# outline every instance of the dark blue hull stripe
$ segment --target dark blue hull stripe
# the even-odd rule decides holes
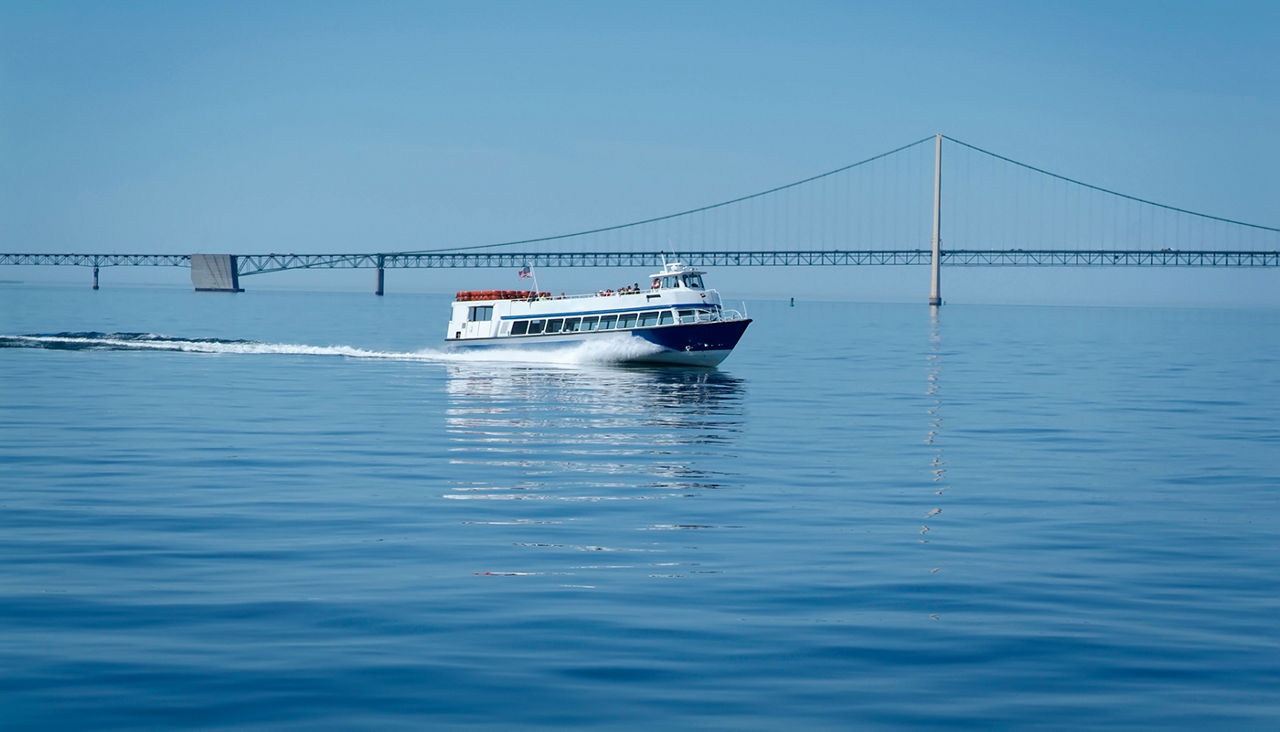
[[[563,333],[544,335],[465,339],[447,341],[450,346],[456,348],[528,347],[546,347],[571,345],[606,336],[628,335],[641,338],[671,351],[685,352],[706,351],[729,351],[734,348],[752,319],[684,324],[635,329],[580,332],[569,334]]]

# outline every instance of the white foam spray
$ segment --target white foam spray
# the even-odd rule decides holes
[[[155,334],[71,334],[0,336],[8,347],[57,348],[66,349],[160,351],[206,354],[319,356],[359,359],[450,363],[485,362],[567,365],[623,363],[660,352],[661,347],[643,340],[621,334],[563,346],[538,348],[498,347],[456,350],[427,348],[415,351],[380,351],[344,345],[316,346],[299,344],[213,339],[184,339]]]

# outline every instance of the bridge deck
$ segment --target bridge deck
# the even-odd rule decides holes
[[[549,268],[564,267],[660,267],[661,255],[650,252],[437,252],[433,253],[282,254],[236,254],[239,274],[246,275],[310,268],[500,268],[529,266]],[[942,250],[942,266],[1011,266],[1280,267],[1280,251],[1146,250]],[[745,266],[822,266],[927,265],[930,261],[929,249],[910,250],[838,250],[714,251],[680,252],[679,260],[697,266],[720,267]],[[121,266],[190,266],[191,255],[155,254],[72,254],[0,253],[0,265],[48,265],[104,267]]]

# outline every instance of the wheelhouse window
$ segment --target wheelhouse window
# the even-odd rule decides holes
[[[541,319],[537,319],[529,321],[528,334],[534,335],[543,333],[545,326],[545,321]]]
[[[702,276],[698,274],[685,274],[683,277],[683,281],[685,286],[692,289],[704,289],[704,286]]]
[[[647,311],[640,314],[638,324],[640,327],[651,326],[655,325],[658,320],[658,311]]]
[[[636,313],[626,313],[618,316],[618,328],[631,328],[635,326],[637,315]]]
[[[519,320],[512,323],[511,331],[511,335],[525,335],[528,331],[529,325],[529,321],[523,320]]]
[[[468,321],[491,321],[493,313],[493,306],[471,306],[468,310]]]
[[[617,316],[613,315],[600,316],[599,325],[599,329],[604,330],[613,329],[617,320]]]

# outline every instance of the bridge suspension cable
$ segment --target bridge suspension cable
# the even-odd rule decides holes
[[[615,231],[669,220],[717,209],[767,196],[839,174],[888,157],[933,140],[935,136],[931,135],[894,149],[845,166],[766,190],[724,201],[660,216],[614,225],[555,235],[486,244],[395,252],[389,253],[398,255],[464,251],[541,243]]]
[[[1280,228],[1267,226],[1216,216],[1156,202],[1088,183],[1030,165],[951,137],[942,134],[943,139],[991,157],[1056,179],[1131,201],[1157,207],[1169,211],[1193,216],[1205,219],[1267,231],[1280,233]]]
[[[517,246],[530,254],[551,253],[546,244],[575,240],[556,252],[621,253],[647,250],[686,251],[905,251],[929,245],[929,197],[933,157],[906,153],[925,150],[932,135],[847,165],[754,193],[659,216],[545,236],[506,239],[490,243],[385,252],[385,256],[481,251],[510,251]],[[1011,158],[943,134],[938,138],[972,154],[949,157],[942,208],[950,212],[945,250],[1076,251],[1280,251],[1280,229],[1177,207],[1092,184]]]

